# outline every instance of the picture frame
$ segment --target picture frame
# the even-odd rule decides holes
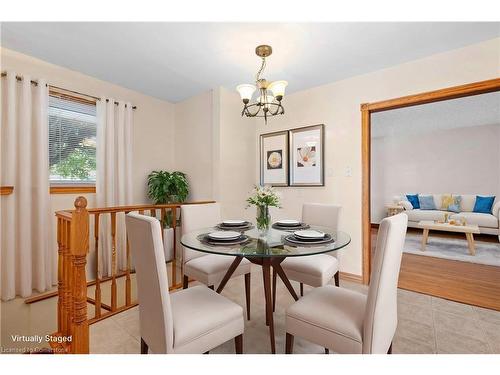
[[[288,131],[279,131],[277,132],[269,133],[260,135],[260,183],[263,187],[265,185],[276,186],[289,186],[289,135]]]
[[[301,187],[316,186],[324,186],[324,149],[324,124],[318,124],[289,130],[289,150],[290,166],[289,179],[290,181],[289,186]]]

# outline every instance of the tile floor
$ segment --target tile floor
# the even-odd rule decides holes
[[[399,289],[398,294],[398,308],[399,322],[393,345],[393,353],[500,353],[500,312],[475,307]],[[139,353],[140,348],[139,315],[137,307],[91,326],[91,353]],[[252,272],[252,319],[245,322],[244,353],[270,353],[268,329],[265,325],[261,269],[254,268]],[[284,353],[284,309],[294,301],[279,280],[277,308],[274,315],[277,353]],[[244,306],[243,278],[237,278],[230,281],[223,293],[227,297]],[[323,353],[323,348],[296,337],[294,353]],[[213,350],[212,353],[234,353],[234,342],[228,342]],[[341,286],[366,293],[367,287],[355,283],[341,282]]]

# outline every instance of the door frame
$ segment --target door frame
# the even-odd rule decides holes
[[[371,214],[370,209],[371,199],[370,195],[371,181],[371,114],[378,112],[424,104],[477,95],[491,92],[500,91],[500,78],[493,79],[461,85],[397,98],[370,103],[363,103],[360,107],[362,115],[361,126],[362,142],[361,146],[362,156],[362,264],[362,280],[364,284],[369,284],[370,280],[371,264]]]

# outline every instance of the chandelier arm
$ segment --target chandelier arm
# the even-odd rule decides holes
[[[252,104],[254,105],[246,106],[245,109],[245,113],[247,116],[248,117],[255,117],[259,114],[261,107],[256,105],[257,104]],[[256,106],[257,108],[257,109],[253,114],[249,109],[249,107],[253,107],[251,106]]]

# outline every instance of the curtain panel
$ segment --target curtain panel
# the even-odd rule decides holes
[[[120,101],[117,106],[114,99],[102,97],[97,103],[97,163],[96,196],[97,207],[106,207],[128,205],[132,203],[132,143],[131,134],[133,122],[132,104]],[[99,268],[100,276],[111,276],[113,271],[117,272],[126,268],[126,242],[124,213],[119,213],[116,219],[117,223],[116,234],[115,262],[112,261],[113,250],[111,240],[111,223],[109,214],[101,215],[99,242]]]
[[[1,169],[0,173],[1,185],[14,186],[13,194],[0,197],[0,226],[1,300],[13,299],[18,295],[22,297],[29,297],[34,289],[43,293],[57,283],[57,249],[49,246],[49,239],[53,232],[55,219],[50,210],[48,148],[48,89],[45,81],[39,78],[37,86],[31,84],[31,76],[23,75],[22,81],[17,81],[15,72],[9,71],[1,81],[1,132],[0,147]]]

